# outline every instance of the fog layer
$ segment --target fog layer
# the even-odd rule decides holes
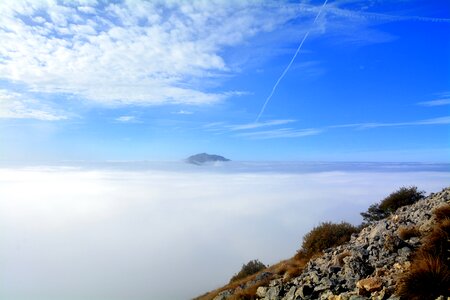
[[[95,300],[168,299],[187,299],[224,284],[248,260],[257,258],[270,265],[293,255],[300,245],[302,236],[321,221],[348,221],[357,225],[361,220],[358,214],[402,185],[415,185],[429,192],[436,192],[450,183],[450,172],[420,170],[420,166],[408,171],[396,168],[385,171],[364,169],[364,165],[357,169],[310,170],[299,172],[279,170],[268,172],[235,169],[224,172],[220,170],[206,171],[190,168],[177,171],[173,166],[166,171],[162,167],[137,169],[109,168],[39,167],[27,168],[9,167],[0,169],[0,298],[9,300],[24,299],[91,299]]]

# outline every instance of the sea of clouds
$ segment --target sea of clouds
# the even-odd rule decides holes
[[[428,192],[436,192],[450,184],[449,164],[269,163],[234,163],[203,166],[192,166],[181,163],[89,163],[69,164],[60,165],[34,166],[0,166],[0,298],[9,300],[90,299],[97,300],[188,299],[224,284],[246,261],[258,259],[267,264],[272,264],[293,255],[300,246],[303,235],[322,221],[347,221],[358,225],[361,221],[359,213],[403,185],[415,185]]]

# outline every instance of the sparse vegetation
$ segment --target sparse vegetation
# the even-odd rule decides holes
[[[245,278],[232,282],[220,288],[195,298],[195,300],[210,300],[217,296],[220,293],[227,290],[235,290],[234,294],[230,296],[229,300],[244,299],[255,299],[256,291],[259,286],[266,286],[276,276],[282,276],[284,280],[288,280],[300,274],[307,263],[310,259],[294,257],[290,259],[282,261]],[[256,281],[257,276],[265,272],[266,274],[262,280]],[[254,280],[255,282],[248,287],[242,288]]]
[[[258,260],[252,260],[248,262],[249,263],[243,265],[240,271],[236,274],[230,279],[230,283],[244,278],[249,276],[255,274],[260,271],[267,268],[263,263]]]
[[[328,248],[337,246],[349,241],[352,234],[359,232],[358,228],[346,222],[337,223],[325,222],[312,229],[309,233],[304,236],[302,246],[300,252],[309,257],[324,250]]]
[[[450,219],[450,206],[449,204],[445,204],[445,205],[439,207],[434,210],[433,212],[435,216],[437,221],[442,221],[446,219]]]
[[[414,300],[425,299],[435,299],[440,296],[450,297],[450,219],[441,217],[446,214],[447,210],[439,208],[434,211],[435,217],[439,220],[429,235],[425,237],[422,247],[420,248],[412,261],[411,268],[405,276],[401,278],[397,287],[397,294],[403,299],[410,299]]]
[[[450,264],[450,219],[446,219],[436,225],[433,231],[425,238],[422,246],[421,251],[422,252],[435,257],[438,257],[444,261],[448,261]]]
[[[367,212],[361,214],[367,222],[357,227],[345,222],[338,223],[324,222],[315,227],[304,236],[301,248],[294,257],[268,267],[256,259],[243,265],[241,271],[233,276],[229,284],[198,298],[204,300],[213,298],[223,291],[230,290],[234,292],[227,299],[233,300],[242,299],[257,299],[256,292],[259,286],[267,286],[269,282],[275,278],[280,278],[285,282],[301,274],[309,260],[318,257],[325,249],[335,247],[349,241],[352,235],[359,232],[371,222],[387,217],[400,207],[413,204],[424,197],[424,191],[418,191],[417,187],[402,187],[378,203],[370,206]],[[429,235],[423,236],[428,231],[422,232],[415,226],[400,226],[396,234],[391,236],[395,242],[402,240],[408,240],[414,237],[421,237],[422,245],[412,257],[411,266],[397,282],[396,293],[402,299],[436,299],[439,295],[450,297],[450,205],[446,204],[437,208],[433,212],[437,223]],[[341,267],[344,263],[344,258],[351,255],[347,250],[336,256],[334,263]],[[390,240],[388,235],[385,240]]]
[[[297,276],[301,274],[302,270],[309,260],[309,259],[302,257],[298,257],[296,256],[292,258],[287,260],[282,261],[272,267],[271,266],[272,273],[273,272],[278,275],[283,276],[283,279],[286,281]]]
[[[367,211],[361,213],[363,219],[367,222],[372,222],[380,220],[387,217],[394,212],[399,208],[406,205],[410,205],[416,202],[425,197],[425,191],[418,191],[418,187],[412,186],[410,187],[402,187],[385,198],[379,203],[371,205]]]
[[[420,231],[414,226],[401,226],[398,230],[398,236],[403,240],[407,240],[413,237],[419,237],[420,235]]]
[[[450,271],[447,265],[443,263],[440,259],[427,255],[423,255],[414,260],[411,268],[406,277],[401,280],[397,290],[397,295],[403,299],[418,300],[435,299],[441,295],[449,296],[450,278]]]

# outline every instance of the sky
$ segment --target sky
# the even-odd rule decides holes
[[[364,0],[308,1],[106,1],[84,0],[71,1],[37,0],[30,1],[4,0],[0,2],[0,161],[133,160],[178,160],[199,152],[220,154],[235,160],[388,161],[450,162],[450,2],[443,0]]]
[[[212,169],[186,165],[178,171],[152,166],[138,170],[126,163],[120,167],[55,166],[16,168],[0,168],[0,296],[4,300],[70,300],[93,299],[97,300],[190,299],[223,285],[248,261],[255,259],[271,265],[293,256],[300,247],[303,235],[323,221],[346,221],[356,225],[362,221],[360,213],[401,186],[416,185],[427,193],[438,192],[450,182],[450,173],[428,167],[401,164],[391,165],[376,163],[374,170],[363,164],[350,168],[343,163],[306,171],[300,167],[293,171],[284,170],[283,164],[266,165],[266,171],[231,172],[224,166],[217,166]]]

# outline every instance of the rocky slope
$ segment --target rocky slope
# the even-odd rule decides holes
[[[286,300],[303,299],[352,300],[375,299],[400,299],[394,294],[396,284],[400,277],[410,269],[412,256],[415,250],[421,246],[423,239],[432,229],[436,221],[432,211],[438,207],[450,204],[450,188],[447,188],[412,205],[399,208],[394,214],[387,218],[376,222],[365,228],[359,233],[352,236],[350,242],[335,248],[325,250],[322,256],[309,261],[301,274],[294,278],[288,279],[277,276],[264,286],[258,287],[256,291],[257,299],[273,300],[278,299]],[[217,295],[213,300],[221,300],[232,298],[238,291],[246,288],[250,285],[258,284],[258,280],[274,276],[267,272],[258,275],[256,279],[234,289],[226,290]],[[406,236],[400,233],[406,228],[412,228],[417,231],[417,236]]]

